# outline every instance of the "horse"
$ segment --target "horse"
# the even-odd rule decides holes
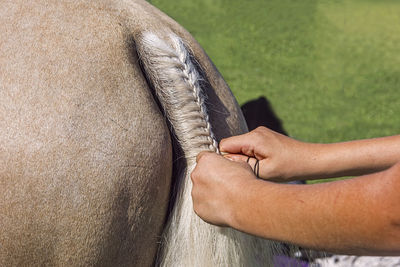
[[[0,134],[0,266],[182,266],[271,266],[274,253],[274,243],[233,230],[209,225],[195,215],[191,206],[189,174],[195,163],[194,158],[199,151],[206,150],[218,152],[218,139],[244,133],[247,129],[242,113],[228,86],[202,48],[190,34],[175,21],[145,1],[139,0],[102,0],[98,1],[76,0],[2,0],[0,8]]]

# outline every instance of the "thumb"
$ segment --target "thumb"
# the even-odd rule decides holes
[[[238,162],[247,162],[249,158],[248,156],[240,154],[225,154],[224,157],[233,161]]]
[[[256,165],[257,159],[255,158],[244,155],[238,154],[225,154],[224,157],[236,162],[245,163],[249,165],[251,169],[254,169]]]
[[[253,141],[251,137],[249,136],[250,132],[245,134],[231,137],[224,139],[221,140],[219,146],[221,152],[224,152],[232,154],[244,154],[245,159],[247,159],[246,155],[252,157],[254,157]],[[233,157],[232,160],[234,160]],[[242,158],[239,159],[242,160]]]

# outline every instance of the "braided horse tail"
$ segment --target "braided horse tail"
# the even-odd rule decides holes
[[[192,204],[191,193],[192,184],[190,178],[190,174],[196,163],[195,159],[197,154],[202,151],[209,151],[218,152],[218,145],[213,133],[208,117],[201,85],[202,78],[197,70],[190,52],[180,38],[171,33],[165,42],[156,35],[148,32],[141,35],[136,42],[138,52],[146,77],[152,85],[156,95],[175,133],[176,138],[183,151],[187,167],[177,183],[175,204],[164,231],[162,239],[161,250],[157,264],[161,266],[189,266],[193,267],[216,266],[272,266],[273,246],[271,242],[250,236],[241,232],[228,228],[222,228],[205,223],[194,213]]]

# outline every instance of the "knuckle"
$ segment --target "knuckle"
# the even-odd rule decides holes
[[[265,135],[261,132],[255,132],[253,136],[252,135],[252,139],[254,143],[254,144],[258,144],[263,141],[263,140],[265,137]]]
[[[226,142],[226,138],[224,138],[219,141],[219,146],[224,146],[222,145]]]
[[[197,162],[198,164],[202,162],[207,161],[210,156],[211,153],[207,151],[203,151],[198,154],[196,160],[197,158]]]
[[[195,200],[193,200],[193,209],[196,214],[197,214],[198,210],[198,206]]]
[[[191,180],[193,184],[196,183],[197,177],[197,173],[195,168],[190,175]]]
[[[263,126],[259,126],[253,131],[260,132],[264,132],[268,129],[267,128]]]
[[[196,195],[196,189],[194,186],[191,191],[191,195],[193,202],[194,206],[196,203],[195,204]]]
[[[199,210],[198,205],[194,204],[193,207],[195,214],[199,216],[200,217],[201,216]]]
[[[265,132],[265,127],[259,126],[261,127],[256,128],[255,130],[250,133],[252,133],[257,136],[260,135],[264,134]]]
[[[202,153],[204,152],[201,152],[197,154],[196,158],[196,162],[199,163],[201,160],[203,156]]]
[[[200,206],[196,200],[194,198],[193,200],[193,209],[195,213],[199,216],[200,216]]]

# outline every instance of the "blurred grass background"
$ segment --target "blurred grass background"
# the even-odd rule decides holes
[[[300,140],[312,142],[333,142],[400,134],[400,2],[393,0],[370,1],[366,0],[299,0],[204,0],[198,1],[176,0],[151,0],[150,2],[176,20],[194,35],[213,61],[229,85],[240,104],[263,95],[269,100],[290,136]]]

